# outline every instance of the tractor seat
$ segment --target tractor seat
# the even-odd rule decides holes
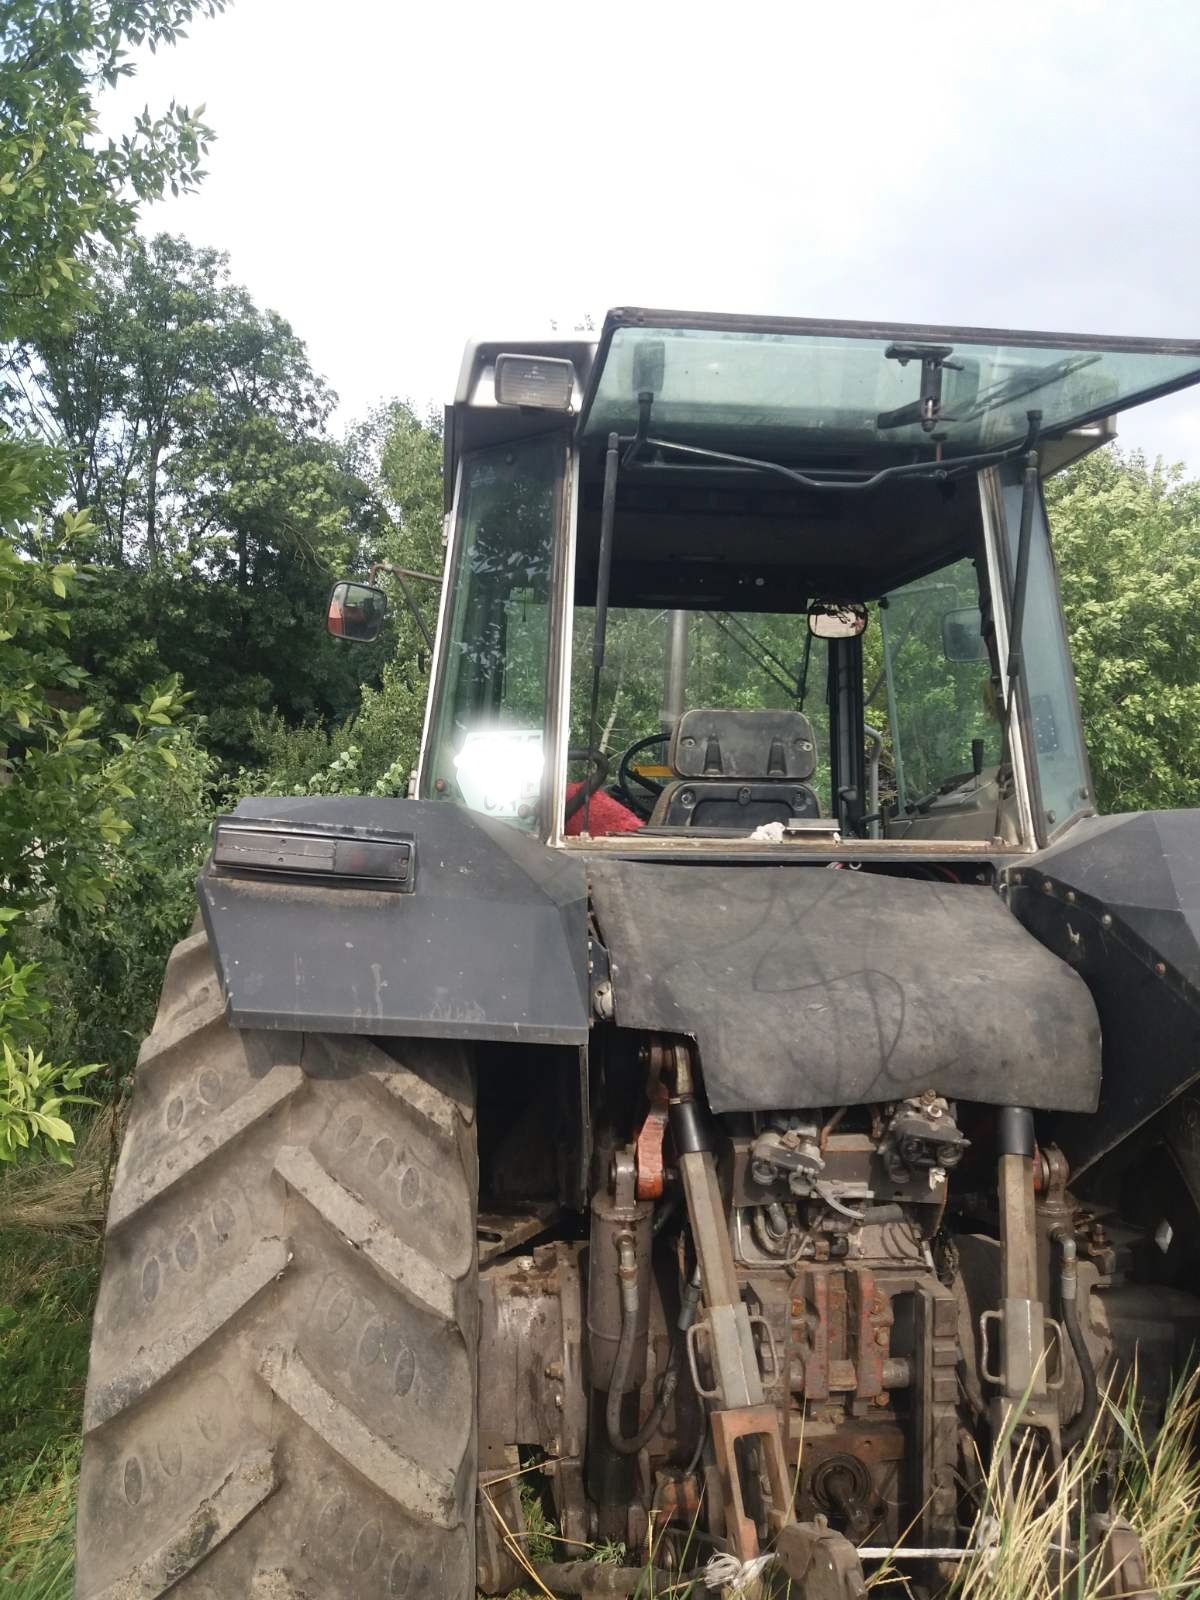
[[[809,719],[800,711],[698,709],[685,712],[676,724],[669,750],[669,762],[677,777],[666,785],[655,804],[648,827],[736,828],[749,833],[764,823],[820,816],[819,800],[807,781],[815,773],[817,757],[814,733]]]

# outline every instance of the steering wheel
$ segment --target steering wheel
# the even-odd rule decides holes
[[[632,761],[635,756],[653,746],[669,742],[671,734],[659,732],[645,737],[631,744],[622,754],[618,769],[617,786],[629,807],[646,821],[652,815],[654,800],[663,792],[664,784],[652,778],[632,771]],[[649,793],[653,797],[648,804],[645,798],[635,795],[629,786],[632,782]]]
[[[609,766],[607,757],[600,751],[583,747],[573,747],[568,750],[568,760],[573,761],[589,761],[589,772],[585,781],[576,793],[567,800],[564,810],[564,821],[569,820],[586,802],[588,798],[599,790],[607,779]]]

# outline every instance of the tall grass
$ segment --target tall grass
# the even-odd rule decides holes
[[[1171,1393],[1161,1428],[1149,1429],[1132,1379],[1120,1393],[1105,1395],[1095,1424],[1076,1450],[1057,1469],[1049,1470],[1030,1446],[997,1453],[987,1472],[980,1510],[971,1542],[981,1552],[962,1564],[951,1591],[954,1600],[1100,1600],[1111,1568],[1110,1534],[1094,1518],[1126,1521],[1141,1540],[1149,1589],[1158,1596],[1200,1600],[1200,1369],[1193,1369]]]
[[[77,1231],[55,1236],[39,1229],[0,1229],[0,1593],[8,1600],[68,1600],[72,1589],[74,1499],[83,1390],[86,1376],[90,1320],[99,1266],[99,1240]]]

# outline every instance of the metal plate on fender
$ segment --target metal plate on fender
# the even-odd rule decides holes
[[[588,857],[595,913],[610,956],[617,1023],[695,1036],[709,1102],[715,1112],[817,1107],[891,1100],[932,1088],[953,1098],[1054,1110],[1091,1111],[1096,1105],[1100,1079],[1100,1037],[1095,1007],[1082,980],[1020,927],[993,890],[798,865],[675,865]]]

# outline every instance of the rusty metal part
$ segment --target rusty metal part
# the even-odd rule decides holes
[[[1099,1600],[1157,1600],[1157,1592],[1150,1585],[1142,1542],[1133,1527],[1124,1519],[1097,1514],[1089,1522],[1089,1539],[1095,1551],[1094,1559],[1101,1568],[1099,1584],[1095,1592]]]
[[[695,1522],[700,1512],[702,1497],[700,1481],[696,1474],[676,1471],[664,1471],[656,1474],[651,1517],[657,1526],[677,1522],[690,1526]]]
[[[914,1299],[914,1337],[919,1376],[914,1386],[914,1455],[923,1498],[920,1519],[921,1531],[929,1545],[949,1543],[956,1529],[959,1488],[958,1473],[958,1368],[960,1357],[958,1334],[958,1305],[953,1291],[933,1278],[918,1282]]]
[[[765,1518],[768,1533],[778,1535],[791,1518],[791,1483],[782,1443],[778,1411],[774,1406],[762,1404],[755,1406],[715,1410],[710,1414],[713,1448],[723,1496],[726,1537],[731,1549],[743,1562],[753,1559],[759,1552],[758,1527],[748,1511],[737,1447],[740,1440],[753,1441],[760,1451],[759,1472],[765,1480],[768,1502]]]
[[[531,1204],[512,1212],[494,1212],[480,1213],[477,1218],[476,1228],[480,1266],[514,1250],[547,1230],[559,1213],[558,1204],[551,1202]]]
[[[823,1512],[835,1515],[857,1545],[874,1530],[880,1518],[880,1512],[871,1474],[859,1457],[839,1450],[826,1456],[808,1476],[808,1492]]]
[[[648,1567],[620,1567],[593,1561],[538,1564],[534,1569],[547,1590],[557,1595],[589,1597],[594,1596],[627,1596],[670,1593],[674,1586],[686,1581],[683,1574]]]
[[[650,1093],[650,1108],[637,1134],[634,1147],[634,1156],[636,1172],[636,1198],[641,1201],[653,1200],[662,1197],[665,1185],[665,1167],[663,1149],[668,1120],[669,1096],[665,1086],[660,1079],[653,1082]]]
[[[823,1518],[812,1522],[794,1522],[781,1530],[776,1545],[777,1558],[788,1578],[797,1585],[805,1600],[863,1600],[867,1593],[866,1583],[858,1553],[851,1542],[825,1525]]]
[[[586,1435],[586,1396],[582,1375],[582,1291],[579,1266],[580,1245],[559,1242],[536,1249],[532,1256],[521,1256],[492,1264],[480,1274],[480,1332],[479,1441],[481,1470],[509,1470],[509,1449],[517,1444],[541,1446],[552,1457],[580,1455]]]
[[[515,1445],[511,1451],[511,1464],[502,1471],[480,1472],[476,1516],[476,1585],[486,1595],[505,1594],[518,1585],[524,1573],[508,1534],[522,1529],[524,1524],[519,1492],[520,1483],[518,1453]]]

